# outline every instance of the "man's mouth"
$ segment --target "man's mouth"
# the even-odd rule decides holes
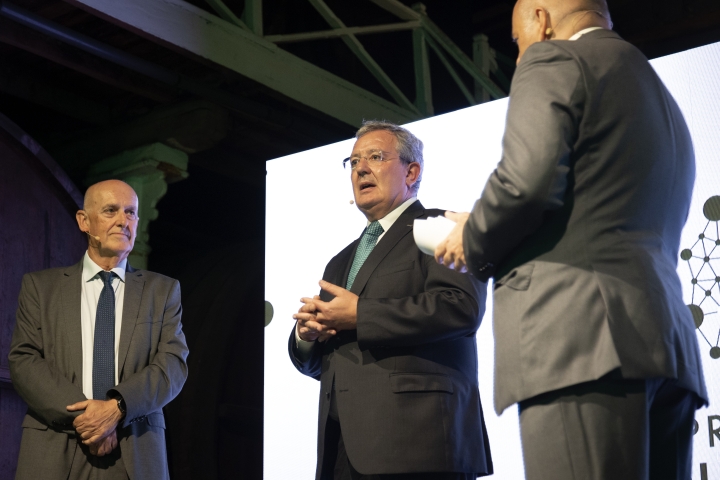
[[[376,187],[374,186],[376,185],[370,182],[361,182],[359,185],[359,190],[362,191],[372,187]]]

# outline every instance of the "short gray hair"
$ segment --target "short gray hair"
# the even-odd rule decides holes
[[[414,162],[419,163],[421,170],[418,178],[411,188],[416,195],[422,179],[422,172],[424,171],[423,142],[406,129],[390,122],[377,120],[364,120],[362,126],[355,134],[355,138],[358,139],[367,134],[374,131],[387,131],[393,134],[397,140],[397,151],[402,162],[407,165]]]

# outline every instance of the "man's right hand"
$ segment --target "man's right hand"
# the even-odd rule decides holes
[[[335,330],[330,330],[325,326],[316,321],[316,314],[317,310],[313,301],[321,298],[317,295],[312,298],[305,297],[301,299],[303,306],[297,311],[299,312],[292,317],[297,320],[297,331],[299,336],[303,341],[312,342],[316,340],[323,342],[327,340],[336,334]]]
[[[118,445],[117,434],[115,429],[113,432],[98,442],[94,444],[89,444],[89,450],[91,454],[100,457],[108,454],[112,452]]]

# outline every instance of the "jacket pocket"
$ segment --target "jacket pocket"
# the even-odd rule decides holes
[[[37,430],[46,430],[50,427],[30,415],[26,414],[23,420],[22,424],[22,428],[29,428]],[[69,426],[72,427],[72,425]]]
[[[409,270],[413,269],[415,264],[415,260],[409,262],[405,262],[389,266],[378,270],[377,276],[379,277],[391,274]]]
[[[147,414],[146,419],[148,425],[158,427],[165,429],[166,427],[165,421],[163,413],[152,413],[148,415]]]
[[[529,288],[534,267],[534,263],[527,263],[514,269],[499,280],[495,286],[496,288],[503,285],[518,291],[525,291]]]
[[[417,392],[442,392],[452,394],[454,391],[452,380],[447,376],[440,374],[412,373],[404,373],[400,374],[390,374],[391,387],[394,393]]]

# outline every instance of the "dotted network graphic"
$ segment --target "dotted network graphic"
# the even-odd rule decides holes
[[[709,355],[714,359],[720,358],[720,324],[717,320],[720,307],[720,246],[720,196],[713,196],[706,201],[703,208],[703,212],[708,221],[703,232],[698,235],[698,239],[692,247],[681,251],[680,258],[688,264],[691,276],[692,292],[691,301],[688,306],[692,314],[696,328],[710,347]],[[714,328],[719,329],[713,345],[712,339]],[[714,314],[712,318],[714,327],[706,319]],[[710,335],[709,339],[706,333]]]

